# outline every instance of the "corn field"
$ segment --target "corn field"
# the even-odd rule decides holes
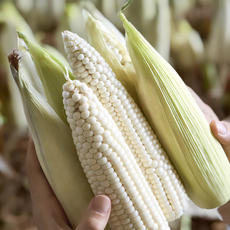
[[[11,74],[7,57],[10,52],[17,47],[17,30],[25,34],[46,49],[60,55],[66,56],[62,42],[61,31],[70,30],[87,40],[83,21],[82,10],[95,11],[101,13],[114,24],[122,34],[126,33],[117,13],[126,2],[126,0],[48,0],[0,0],[0,230],[37,230],[33,218],[33,209],[26,174],[26,156],[28,141],[30,135],[19,93]],[[142,34],[149,42],[176,70],[184,82],[198,94],[201,99],[211,107],[220,119],[230,121],[230,4],[230,0],[138,0],[134,0],[126,11],[127,18]],[[216,210],[206,211],[191,204],[180,220],[172,224],[172,229],[191,230],[227,230],[226,224],[219,219]]]

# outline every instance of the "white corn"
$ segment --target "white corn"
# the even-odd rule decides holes
[[[152,193],[150,188],[135,159],[118,128],[112,118],[95,95],[91,89],[79,81],[72,81],[68,78],[68,82],[63,86],[64,94],[69,96],[63,99],[65,109],[71,104],[75,110],[66,114],[73,118],[68,118],[73,134],[73,138],[79,157],[82,166],[85,172],[92,189],[95,195],[100,194],[105,194],[109,196],[112,202],[112,212],[109,224],[112,229],[169,229],[166,219],[155,197]]]
[[[63,33],[63,38],[66,52],[74,73],[80,81],[86,83],[92,90],[110,114],[124,137],[125,140],[131,151],[134,155],[138,164],[158,201],[168,221],[172,221],[180,217],[186,209],[188,199],[182,184],[174,169],[159,143],[159,142],[145,118],[139,109],[120,82],[115,77],[115,75],[109,66],[96,50],[75,34],[67,31]],[[168,204],[163,200],[161,196],[167,196]],[[170,215],[168,212],[168,205],[172,211]],[[175,195],[171,198],[170,193],[173,192]],[[159,195],[159,189],[163,190]],[[93,57],[92,61],[90,61],[90,57]],[[84,61],[87,57],[88,62]],[[74,52],[70,52],[69,50],[74,50]],[[90,51],[91,56],[88,55]],[[94,71],[89,72],[90,69]]]

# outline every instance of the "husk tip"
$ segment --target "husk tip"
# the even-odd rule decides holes
[[[119,18],[120,18],[122,22],[126,19],[122,11],[120,11],[119,14]]]
[[[23,40],[26,44],[28,43],[28,39],[26,35],[21,32],[17,30],[16,32],[17,32],[19,38]]]
[[[119,16],[122,22],[125,29],[126,33],[130,30],[129,29],[133,27],[133,26],[127,19],[123,13],[123,11],[120,11],[119,14]]]
[[[92,15],[85,9],[82,9],[82,14],[84,21],[88,21],[91,17],[92,19]]]
[[[85,25],[89,24],[88,23],[92,26],[92,25],[96,27],[98,26],[96,22],[97,22],[97,19],[93,18],[95,17],[91,15],[90,12],[85,9],[83,9],[82,12],[82,14]]]

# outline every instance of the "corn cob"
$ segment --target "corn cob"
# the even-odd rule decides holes
[[[137,163],[159,203],[168,221],[174,220],[180,217],[183,213],[186,207],[187,201],[187,197],[178,176],[175,171],[168,158],[161,147],[156,137],[148,123],[139,109],[120,82],[115,77],[115,75],[109,66],[96,50],[75,34],[68,31],[62,32],[66,52],[67,50],[68,58],[73,69],[73,72],[81,82],[82,82],[88,85],[110,115],[124,138],[126,143],[134,156]],[[66,114],[72,118],[72,114],[69,114],[69,111],[74,111],[73,107],[66,107]],[[69,122],[74,123],[71,119]]]
[[[20,61],[19,63],[20,57],[18,51],[14,51],[9,58],[12,75],[18,87],[22,99],[24,110],[26,116],[29,129],[34,141],[37,155],[44,173],[55,194],[62,205],[69,220],[71,225],[75,228],[80,221],[85,210],[93,195],[84,172],[82,170],[71,136],[71,131],[67,123],[62,120],[50,105],[44,95],[39,93],[31,84],[31,76],[25,71],[21,71],[24,67]],[[53,63],[49,61],[46,62],[48,66]],[[76,201],[76,197],[82,197]],[[81,184],[81,189],[79,189],[79,184]],[[51,79],[54,76],[50,75]]]
[[[93,92],[87,85],[76,80],[72,82],[69,78],[67,82],[63,87],[63,95],[65,96],[63,100],[66,111],[68,111],[68,120],[73,133],[73,138],[78,154],[82,166],[95,195],[100,194],[106,194],[111,198],[112,204],[112,213],[109,224],[112,229],[145,229],[144,226],[149,229],[168,229],[166,220],[160,208],[158,203],[152,193],[150,188],[141,171],[122,135],[112,118]],[[70,110],[70,107],[75,108]]]
[[[159,123],[161,118],[164,114],[161,115],[162,105],[156,110],[152,104],[157,104],[158,96],[158,92],[153,99],[147,99],[157,90],[153,90],[153,87],[147,79],[142,80],[140,76],[144,76],[146,71],[140,72],[136,67],[141,65],[134,61],[135,65],[136,73],[138,74],[132,74],[131,81],[135,83],[137,91],[139,95],[139,98],[142,103],[140,104],[144,105],[145,111],[148,116],[148,119],[150,119],[152,127],[156,127]],[[97,21],[84,11],[85,17],[85,22],[88,34],[90,35],[90,42],[99,52],[103,54],[103,56],[111,65],[113,69],[116,73],[120,73],[117,71],[121,66],[113,64],[117,61],[113,58],[111,58],[111,52],[107,54],[105,50],[108,50],[109,45],[107,41],[107,37],[111,37],[106,30],[97,25]],[[221,182],[220,185],[215,186],[214,184],[212,185],[206,186],[208,192],[212,194],[211,196],[216,198],[212,199],[206,200],[202,198],[202,194],[206,196],[201,190],[203,190],[202,184],[206,182],[201,182],[198,184],[190,185],[187,188],[189,192],[191,197],[195,200],[197,205],[208,208],[214,207],[225,203],[227,198],[223,199],[224,198],[218,198],[218,195],[214,195],[215,191],[215,187],[223,186]],[[167,135],[169,128],[165,129],[163,125],[168,123],[166,122],[162,122],[162,129],[160,133],[158,130],[158,135],[160,135],[162,140],[163,141]],[[141,51],[145,44],[141,40],[137,46],[136,41],[133,37],[133,41],[135,41],[136,49],[137,50],[133,52],[139,52],[140,57],[142,55]],[[187,169],[191,166],[185,167],[181,176],[186,177],[184,182],[190,181],[191,182],[194,174],[190,174],[190,176],[186,175]],[[153,118],[152,118],[155,111],[160,113],[158,119],[155,119],[156,125],[152,122]],[[159,76],[162,71],[161,64],[159,64],[159,68],[155,67]],[[196,170],[197,175],[202,174],[206,171],[201,169]],[[175,140],[170,142],[171,148],[172,150],[176,142]],[[152,59],[150,65],[157,62],[159,55],[156,58],[156,60]],[[124,53],[125,49],[120,45],[115,48],[121,48]],[[153,48],[148,47],[144,52],[148,53],[147,52]],[[148,93],[144,98],[146,91],[142,89],[149,89]],[[177,163],[181,161],[182,157],[178,158],[176,155],[177,159]],[[153,72],[147,72],[148,76],[152,76]],[[172,139],[175,134],[171,134],[169,140]],[[225,157],[222,150],[220,150],[222,156]],[[224,187],[226,192],[227,185],[228,183],[226,179],[227,184]],[[132,54],[133,50],[131,49],[128,51]],[[144,63],[146,65],[145,70],[150,67]],[[114,42],[114,37],[109,40]],[[145,105],[147,101],[149,103],[147,107]],[[183,167],[184,164],[180,164],[179,167]],[[224,174],[222,178],[227,178]],[[126,60],[128,60],[127,53],[126,55]],[[122,78],[127,76],[126,75],[122,75]],[[150,58],[151,57],[152,53],[149,53]],[[174,72],[172,69],[172,75]],[[165,114],[169,114],[166,111]],[[226,166],[226,160],[224,164]],[[223,196],[226,197],[227,194]],[[130,35],[131,33],[129,28]],[[156,101],[155,103],[151,102]],[[192,171],[195,171],[193,168]],[[202,177],[199,179],[202,180]],[[192,133],[190,136],[192,137]],[[197,191],[201,189],[199,192]],[[158,59],[161,60],[162,58]],[[196,192],[193,191],[197,190]],[[119,58],[116,59],[119,60]],[[197,105],[196,108],[197,111]],[[218,192],[215,193],[218,194]],[[127,62],[128,63],[131,61]],[[210,134],[210,129],[209,132]],[[208,179],[210,178],[205,178]],[[205,202],[205,207],[204,205]]]
[[[139,98],[142,103],[142,107],[149,122],[156,132],[163,146],[173,163],[182,180],[189,198],[200,207],[205,208],[214,208],[222,205],[230,199],[229,189],[230,185],[230,169],[228,160],[219,142],[215,139],[210,130],[209,124],[188,90],[186,86],[176,72],[156,51],[125,17],[121,12],[119,17],[122,19],[127,35],[127,45],[130,56],[138,77],[136,80],[137,84],[136,87],[137,91],[140,96]]]

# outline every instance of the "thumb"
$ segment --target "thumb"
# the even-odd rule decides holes
[[[86,230],[84,229],[91,230],[104,230],[105,227],[108,221],[110,215],[111,203],[110,198],[104,195],[99,195],[95,197],[94,197],[87,208],[87,209],[81,221],[77,227],[76,230]]]
[[[214,135],[223,147],[224,150],[230,162],[230,123],[225,121],[218,121],[214,120],[210,123],[210,127]]]

